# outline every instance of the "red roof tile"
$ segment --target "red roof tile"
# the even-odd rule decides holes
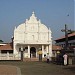
[[[63,48],[61,46],[53,45],[52,46],[52,50],[61,50]]]
[[[7,45],[0,46],[0,50],[13,50],[12,45],[11,44],[7,44]]]
[[[71,34],[68,34],[68,37],[75,36],[75,32]],[[58,40],[65,38],[65,36],[62,36],[62,37],[55,40],[55,41]]]

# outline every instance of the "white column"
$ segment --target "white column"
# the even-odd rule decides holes
[[[14,51],[13,49],[14,53],[13,51],[14,57],[18,57],[18,51],[19,53],[18,46],[17,47],[15,42],[14,44]]]
[[[36,59],[37,57],[37,47],[36,49]]]
[[[46,46],[46,52],[49,53],[48,50],[48,46]]]
[[[28,44],[28,58],[30,58],[30,46]]]
[[[49,45],[49,54],[51,58],[52,56],[52,45]]]
[[[42,57],[44,57],[44,45],[42,45]]]
[[[36,50],[36,54],[37,52],[36,57],[39,58],[39,53],[38,55],[39,49],[39,45]]]

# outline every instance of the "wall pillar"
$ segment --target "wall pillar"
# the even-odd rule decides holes
[[[52,45],[49,45],[49,54],[51,58],[52,56]]]
[[[36,47],[36,49],[36,59],[37,57],[37,53],[38,51]]]
[[[42,45],[42,57],[44,57],[44,45]]]
[[[14,50],[13,51],[14,57],[18,57],[18,51],[19,53],[18,48],[15,42],[14,45]]]
[[[30,46],[28,44],[28,58],[30,58]]]
[[[48,46],[46,46],[46,52],[49,53],[48,50]]]

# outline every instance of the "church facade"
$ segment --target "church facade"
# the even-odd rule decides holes
[[[42,24],[40,20],[36,19],[38,18],[36,17],[34,12],[32,12],[32,14],[30,18],[28,19],[26,19],[25,23],[20,24],[17,28],[16,26],[14,30],[14,35],[13,46],[14,52],[13,52],[15,56],[16,57],[20,57],[21,55],[21,51],[22,49],[24,54],[24,58],[35,58],[33,57],[38,58],[39,57],[39,53],[38,53],[40,49],[42,52],[42,57],[45,58],[43,57],[47,55],[48,52],[51,57],[52,55],[52,40],[51,33],[52,33],[50,29],[51,28],[47,28],[46,25]]]

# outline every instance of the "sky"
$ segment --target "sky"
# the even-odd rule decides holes
[[[52,39],[54,40],[64,35],[64,32],[61,32],[61,29],[64,29],[65,26],[63,25],[67,24],[68,25],[68,29],[70,29],[74,30],[75,28],[75,24],[74,19],[75,15],[74,14],[75,11],[74,8],[75,10],[74,6],[75,8],[74,2],[75,4],[75,0],[0,0],[0,39],[4,41],[5,42],[10,42],[12,37],[14,33],[14,29],[16,25],[16,28],[19,24],[24,23],[27,18],[28,20],[31,15],[33,11],[34,11],[37,18],[41,20],[41,22],[47,26],[49,29],[49,26],[52,32]]]

